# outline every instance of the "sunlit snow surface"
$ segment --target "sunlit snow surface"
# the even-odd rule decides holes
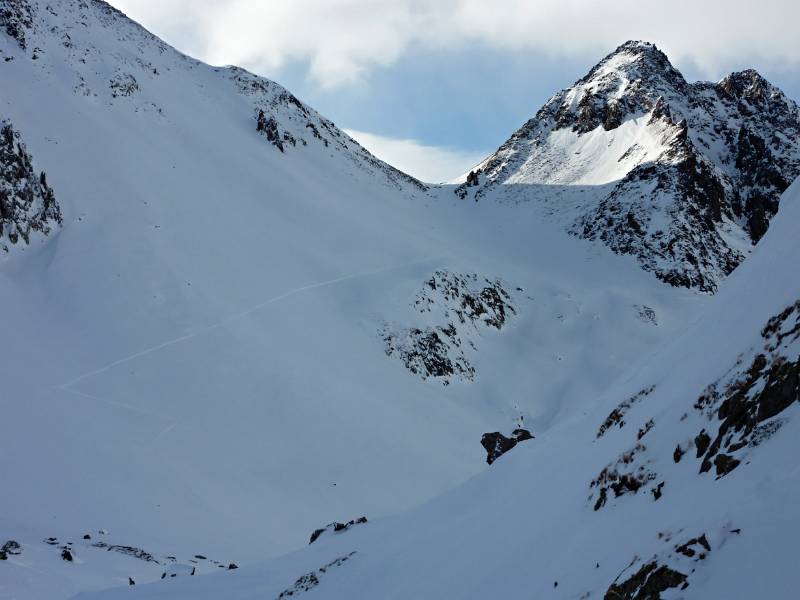
[[[296,579],[356,550],[348,560],[327,570],[314,594],[330,597],[470,597],[553,593],[572,597],[610,582],[633,558],[658,552],[656,531],[721,532],[729,520],[760,537],[730,541],[730,562],[708,564],[709,585],[724,585],[712,572],[747,563],[774,526],[778,549],[793,529],[770,524],[772,518],[790,522],[794,473],[784,470],[765,481],[737,472],[715,484],[685,464],[658,504],[638,496],[595,514],[587,502],[590,479],[630,444],[631,430],[594,444],[593,431],[614,405],[643,386],[663,382],[645,413],[672,423],[734,358],[796,289],[774,287],[773,259],[762,258],[714,301],[711,321],[684,343],[680,336],[710,298],[662,284],[629,259],[568,235],[548,214],[559,199],[515,206],[458,201],[451,188],[426,188],[379,163],[312,110],[293,102],[281,87],[238,70],[213,68],[184,57],[97,2],[34,2],[38,20],[25,51],[2,33],[0,72],[0,117],[12,120],[63,206],[63,230],[5,257],[0,267],[2,395],[0,429],[0,537],[20,541],[23,551],[0,565],[0,597],[55,598],[118,586],[147,597],[270,597],[292,587]],[[474,382],[420,379],[387,353],[380,332],[387,322],[415,327],[421,320],[414,300],[437,269],[502,281],[515,293],[516,314],[501,331],[483,328],[470,335]],[[480,476],[415,512],[387,519],[446,492],[486,469],[481,434],[509,430],[523,422],[536,436]],[[245,567],[304,547],[313,529],[364,514],[370,523],[263,566]],[[281,151],[255,129],[258,107],[275,115],[279,129],[296,139]],[[782,233],[770,233],[773,256],[791,256],[793,212],[787,209]],[[755,459],[766,463],[791,454],[787,427]],[[159,564],[93,546],[81,538],[88,533],[97,541],[147,550]],[[570,182],[572,195],[614,179],[589,168]],[[67,563],[48,538],[73,542],[75,561]],[[177,565],[220,574],[189,579]],[[674,337],[675,349],[636,367]],[[127,96],[118,90],[133,75],[138,87]],[[788,553],[764,568],[777,570],[790,559]],[[751,299],[750,304],[725,300],[738,294]],[[210,560],[243,568],[226,572]],[[159,579],[171,567],[181,575]]]
[[[800,281],[796,278],[797,224],[800,219],[800,184],[796,183],[785,193],[778,218],[753,255],[733,274],[687,334],[680,335],[603,394],[584,403],[586,411],[559,422],[533,441],[520,445],[479,476],[417,509],[323,539],[305,550],[240,571],[182,581],[174,586],[153,584],[128,595],[128,590],[83,595],[79,598],[277,598],[287,590],[305,589],[311,573],[318,580],[311,597],[334,599],[367,598],[471,598],[506,597],[603,598],[611,583],[624,581],[652,560],[687,575],[688,588],[665,590],[663,598],[795,598],[795,544],[800,531],[796,499],[800,490],[800,473],[796,459],[797,401],[779,415],[784,425],[771,438],[744,450],[745,461],[728,475],[699,474],[693,448],[676,464],[672,453],[676,444],[685,444],[700,428],[713,426],[693,405],[709,384],[747,366],[747,358],[763,349],[765,324],[800,299]],[[610,461],[636,444],[646,446],[647,466],[666,482],[658,501],[647,491],[623,495],[595,512],[589,499],[591,479]],[[653,390],[625,414],[626,427],[613,427],[598,438],[598,427],[618,404],[641,389]],[[775,350],[790,361],[800,358],[796,311],[792,321],[795,331]],[[695,543],[692,557],[678,551],[680,546],[703,535],[710,551]],[[655,425],[638,441],[637,430],[651,419]],[[336,557],[348,557],[347,562],[327,568]]]

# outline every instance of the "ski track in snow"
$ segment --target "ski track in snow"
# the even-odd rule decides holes
[[[73,394],[81,397],[87,399],[111,405],[112,406],[135,412],[141,415],[155,418],[162,421],[170,421],[170,419],[162,415],[139,408],[132,405],[102,398],[75,389],[71,389],[65,385],[55,386],[54,389],[60,391]],[[175,422],[171,424],[174,426]]]
[[[91,400],[127,410],[161,421],[165,421],[168,424],[156,434],[149,442],[145,442],[142,446],[142,451],[149,451],[153,449],[160,440],[171,432],[180,422],[164,415],[144,410],[128,404],[106,399],[77,390],[62,386],[57,386],[53,388],[58,391],[73,394]]]
[[[120,365],[180,343],[200,336],[223,327],[233,322],[256,312],[271,304],[303,292],[333,285],[346,281],[380,274],[442,259],[448,255],[442,255],[417,260],[402,264],[364,272],[351,274],[299,287],[285,292],[212,324],[195,331],[158,344],[117,360],[97,369],[90,371],[56,387],[61,390],[77,393],[85,397],[117,405],[140,412],[142,411],[133,407],[101,399],[70,389],[74,385],[86,379],[100,374]]]

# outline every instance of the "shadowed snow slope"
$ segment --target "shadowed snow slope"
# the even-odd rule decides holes
[[[79,598],[283,598],[315,588],[313,598],[480,598],[493,597],[642,599],[673,598],[795,598],[796,584],[793,576],[800,525],[797,502],[800,484],[796,450],[800,409],[800,285],[796,269],[800,215],[800,182],[788,189],[771,229],[750,258],[728,280],[692,330],[676,339],[595,401],[586,398],[587,412],[565,421],[502,457],[486,472],[416,510],[323,538],[304,550],[260,566],[180,582]],[[708,472],[702,466],[702,457],[714,452],[703,435],[719,439],[726,458]],[[607,482],[621,484],[609,486],[605,504],[596,501]]]
[[[17,243],[0,258],[1,369],[0,535],[23,546],[0,563],[0,594],[18,598],[56,598],[129,583],[166,585],[234,563],[242,567],[223,574],[280,593],[298,577],[324,565],[345,596],[382,597],[415,588],[419,595],[475,595],[488,587],[548,585],[579,563],[560,560],[566,551],[582,562],[605,553],[581,542],[580,528],[560,531],[561,514],[603,536],[618,526],[611,498],[597,515],[588,503],[590,481],[627,446],[633,424],[593,445],[589,434],[598,416],[641,384],[618,384],[629,366],[684,330],[710,297],[664,284],[641,269],[636,259],[569,235],[533,204],[463,203],[450,187],[430,188],[374,158],[331,123],[275,83],[235,68],[211,67],[184,56],[99,0],[0,0],[0,119],[9,121],[26,146],[32,174],[44,173],[63,222]],[[482,434],[524,427],[536,436],[493,465],[491,474],[414,514],[413,522],[380,520],[438,496],[486,469]],[[312,549],[247,574],[244,566],[301,548],[315,529],[363,515],[371,522],[319,540]],[[616,174],[570,182],[524,183],[528,192],[593,197]],[[650,553],[653,540],[642,532],[614,555],[622,561]],[[658,369],[650,416],[669,409],[660,389],[672,376]],[[649,490],[623,499],[634,517],[652,510]],[[745,347],[724,344],[709,373]],[[697,487],[716,485],[687,466],[677,477],[695,478]],[[444,573],[458,574],[463,588],[446,593]],[[738,485],[740,466],[711,490]],[[753,300],[771,302],[767,287],[753,284]],[[430,554],[454,553],[447,572]],[[604,561],[597,582],[622,568]],[[680,502],[667,481],[662,503]],[[702,520],[710,535],[725,524]],[[781,431],[762,456],[784,443]],[[742,325],[771,316],[754,311]],[[542,548],[560,543],[552,557]],[[527,536],[512,533],[527,522]]]

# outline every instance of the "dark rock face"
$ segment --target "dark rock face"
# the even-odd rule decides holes
[[[621,583],[615,583],[610,586],[604,596],[605,600],[661,600],[661,592],[678,587],[684,588],[687,584],[687,575],[663,565],[659,565],[655,560],[644,565],[633,575]]]
[[[29,245],[32,232],[38,232],[44,235],[50,233],[51,229],[61,225],[63,218],[53,191],[49,186],[44,172],[37,174],[33,168],[31,155],[28,153],[19,133],[15,131],[10,123],[3,123],[0,127],[0,249],[8,252],[9,244],[14,245],[21,241]]]
[[[706,432],[704,428],[694,439],[694,441],[697,451],[697,458],[700,458],[707,450],[711,442],[710,436]]]
[[[666,482],[662,481],[650,490],[653,495],[655,501],[659,500],[663,494],[663,488]]]
[[[158,560],[150,553],[140,548],[123,545],[110,545],[103,542],[97,542],[91,545],[96,548],[104,549],[133,557],[146,562],[158,563]]]
[[[638,443],[633,448],[623,454],[614,462],[606,466],[590,484],[590,488],[598,490],[591,497],[596,497],[593,509],[598,511],[607,503],[609,490],[614,493],[614,497],[619,497],[628,494],[635,494],[644,486],[657,478],[657,474],[651,471],[645,462],[638,460],[639,455],[645,452],[646,448],[643,444]],[[663,482],[654,488],[653,494],[657,499],[661,497]]]
[[[637,310],[637,314],[640,320],[651,325],[658,326],[658,319],[655,310],[645,305],[636,305],[633,307]]]
[[[481,279],[475,274],[460,274],[442,270],[437,272],[426,282],[414,301],[414,305],[422,320],[428,321],[428,325],[396,328],[385,325],[381,333],[387,356],[397,356],[411,372],[425,379],[432,377],[440,379],[445,386],[453,379],[472,381],[476,372],[467,354],[476,349],[476,326],[481,326],[501,330],[511,316],[516,314],[511,295],[500,280]]]
[[[263,110],[259,110],[257,118],[257,131],[262,134],[274,145],[282,152],[284,152],[284,148],[275,118],[271,116],[267,118]]]
[[[22,553],[21,545],[17,541],[13,540],[7,540],[0,549],[0,560],[7,560],[9,556],[18,555]]]
[[[447,315],[452,312],[459,324],[480,322],[500,330],[505,324],[508,316],[517,313],[511,303],[511,297],[501,281],[485,279],[481,281],[477,274],[460,274],[442,270],[436,272],[426,283],[421,293],[416,297],[415,304],[421,312],[432,312],[437,304],[442,305]]]
[[[364,524],[368,522],[366,517],[364,516],[357,519],[351,520],[345,523],[335,522],[329,524],[322,528],[316,530],[310,535],[309,545],[314,543],[321,535],[327,532],[336,533],[344,532],[354,525]]]
[[[698,560],[704,560],[711,551],[711,547],[705,534],[689,540],[683,544],[676,546],[675,550],[687,557],[692,558],[696,556]]]
[[[670,590],[677,588],[684,590],[689,587],[689,579],[703,565],[699,564],[711,554],[712,545],[705,533],[681,543],[673,545],[673,534],[667,531],[658,533],[658,539],[670,545],[648,558],[633,574],[628,575],[641,560],[637,555],[609,587],[604,597],[607,600],[660,600],[666,597],[683,597],[672,592],[662,595]],[[720,545],[719,539],[727,538],[729,531],[715,538],[715,544]]]
[[[474,188],[480,186],[480,170],[472,170],[467,174],[465,183],[456,187],[454,193],[462,200],[468,197],[470,192],[470,188]]]
[[[139,86],[135,77],[129,73],[124,73],[120,72],[115,74],[114,78],[110,80],[109,85],[113,98],[124,97],[128,97],[139,91]]]
[[[517,428],[512,432],[511,437],[507,437],[499,432],[485,433],[481,439],[481,444],[487,452],[487,462],[490,466],[497,458],[514,448],[518,443],[535,438],[527,429]]]
[[[681,439],[668,438],[669,444],[675,444],[672,456],[673,463],[686,463],[685,458],[694,446],[695,456],[700,462],[699,474],[713,471],[719,480],[746,463],[753,450],[778,432],[792,416],[783,414],[800,399],[800,299],[767,321],[760,333],[762,347],[756,346],[740,356],[724,377],[712,383],[694,403],[694,409],[702,415],[705,427],[698,432],[687,427]],[[604,507],[610,498],[636,494],[647,487],[656,501],[671,489],[667,480],[662,479],[666,472],[656,473],[654,465],[668,457],[655,455],[643,442],[658,434],[653,418],[640,417],[642,424],[636,435],[638,441],[632,448],[607,465],[589,485],[591,492],[589,498],[595,511]],[[596,434],[598,439],[611,430],[625,426],[624,418],[631,407],[654,389],[648,388],[619,404],[609,415]],[[684,413],[679,422],[688,422],[688,413]]]
[[[31,6],[28,0],[0,0],[0,27],[12,38],[16,40],[20,47],[24,50],[27,48],[27,38],[26,34],[33,26],[34,9]]]
[[[612,132],[633,119],[645,118],[646,127],[657,142],[659,156],[648,155],[637,142],[618,159],[632,166],[620,180],[610,183],[610,191],[598,188],[597,194],[567,228],[573,235],[602,242],[617,253],[635,256],[643,268],[671,285],[715,292],[720,281],[745,258],[738,245],[730,242],[731,235],[754,243],[762,237],[777,209],[780,195],[800,172],[800,111],[796,104],[752,69],[731,74],[717,84],[705,82],[688,84],[663,53],[650,43],[630,41],[617,48],[571,87],[556,94],[502,146],[480,166],[481,179],[475,192],[465,184],[454,189],[457,195],[473,194],[476,200],[495,192],[498,198],[538,198],[537,182],[549,187],[562,178],[548,179],[549,165],[559,154],[551,133],[567,130],[579,136],[598,131]],[[526,184],[500,185],[510,180],[531,182],[530,190],[518,190]]]
[[[387,346],[386,351],[387,356],[398,355],[409,370],[425,379],[429,377],[440,378],[447,384],[451,376],[457,376],[462,379],[471,380],[475,374],[475,369],[464,356],[457,353],[451,357],[451,345],[444,340],[442,336],[452,339],[457,348],[462,344],[457,337],[454,329],[448,326],[436,329],[432,328],[421,329],[417,328],[412,328],[407,331],[405,343],[398,344],[400,338],[388,333],[384,337]]]
[[[377,175],[394,187],[415,193],[428,191],[427,185],[380,160],[339,129],[335,124],[304,104],[295,96],[274,82],[257,76],[239,67],[229,67],[228,71],[233,84],[242,95],[249,97],[253,104],[257,132],[265,136],[267,141],[284,153],[291,148],[303,148],[316,143],[341,153],[358,169]]]
[[[282,592],[278,595],[276,600],[280,600],[297,596],[314,588],[320,585],[320,579],[331,569],[342,566],[346,562],[352,558],[357,552],[353,551],[330,562],[321,567],[298,578],[293,585]]]
[[[724,245],[718,228],[723,216],[723,206],[726,201],[725,188],[712,163],[698,152],[694,144],[686,135],[686,121],[676,124],[669,121],[667,149],[661,163],[645,163],[635,168],[618,183],[613,191],[599,203],[598,208],[579,219],[571,231],[583,238],[601,240],[617,253],[635,255],[644,269],[654,273],[658,278],[674,286],[696,288],[708,292],[715,292],[719,277],[728,275],[744,258],[740,253]],[[675,219],[666,230],[650,231],[649,224],[653,216],[652,206],[675,204],[681,198],[681,219]],[[652,115],[660,110],[663,119],[670,119],[668,109],[657,104]]]
[[[650,419],[641,427],[637,433],[637,440],[641,440],[655,425],[654,419]]]
[[[610,429],[615,426],[619,428],[623,428],[625,424],[624,416],[631,407],[639,402],[654,391],[655,386],[651,386],[638,392],[638,393],[622,402],[610,413],[598,430],[596,437],[600,438]]]
[[[741,460],[733,456],[746,448],[759,444],[781,426],[774,419],[800,398],[800,358],[790,350],[800,342],[800,299],[770,320],[760,333],[765,343],[762,351],[755,355],[750,364],[739,376],[726,383],[721,391],[719,383],[712,384],[695,403],[695,407],[720,423],[714,440],[703,430],[695,439],[698,458],[702,457],[700,472],[707,472],[714,466],[718,477],[725,476],[741,464]]]

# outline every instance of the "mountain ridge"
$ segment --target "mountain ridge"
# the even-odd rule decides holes
[[[237,68],[211,67],[184,55],[96,0],[0,0],[0,6],[37,9],[23,45],[0,26],[0,117],[10,119],[26,146],[25,176],[11,178],[59,201],[61,225],[0,260],[0,313],[8,316],[0,351],[4,374],[0,427],[0,469],[7,480],[0,519],[3,584],[24,599],[95,595],[291,597],[309,590],[346,597],[516,595],[521,591],[579,595],[671,569],[699,587],[707,571],[689,574],[705,540],[716,558],[737,534],[716,514],[675,512],[646,524],[681,532],[665,541],[654,532],[627,538],[609,560],[580,544],[582,529],[547,528],[585,523],[602,540],[615,539],[624,524],[694,498],[680,493],[686,480],[750,495],[746,473],[770,474],[754,463],[786,446],[795,407],[769,402],[737,402],[736,384],[762,348],[765,362],[744,383],[753,391],[794,360],[790,352],[767,350],[785,335],[796,314],[777,302],[794,293],[791,276],[775,288],[775,269],[734,271],[759,307],[751,316],[741,302],[744,327],[715,348],[692,346],[692,352],[713,364],[683,388],[661,349],[694,332],[697,314],[731,297],[723,280],[717,297],[660,282],[627,256],[568,234],[567,225],[601,204],[597,189],[610,192],[649,155],[666,176],[693,185],[687,165],[715,166],[695,153],[696,143],[666,100],[611,130],[617,143],[608,153],[603,126],[581,135],[564,126],[555,141],[583,160],[566,162],[571,180],[518,186],[519,193],[547,192],[542,202],[461,202],[451,187],[421,185],[364,153],[326,119],[277,84]],[[674,443],[686,450],[705,425],[710,439],[705,455],[673,462]],[[575,540],[561,566],[540,545]],[[743,75],[727,87],[758,102],[758,88]],[[792,249],[791,220],[765,234]],[[618,235],[643,228],[650,206],[635,214]],[[702,411],[691,407],[700,389],[718,383]],[[598,437],[598,429],[617,406],[624,417]],[[741,160],[758,162],[760,144],[755,138]],[[757,420],[778,406],[781,426]],[[334,529],[300,551],[325,522]],[[738,421],[740,415],[744,437],[727,440]],[[487,176],[474,175],[466,198]],[[440,556],[418,551],[419,538]],[[415,517],[395,516],[423,503]],[[19,220],[24,226],[35,221],[35,209]],[[634,557],[658,556],[657,566]],[[711,473],[695,473],[707,459]],[[704,240],[686,242],[693,253]],[[404,548],[400,562],[388,553]]]
[[[557,93],[527,122],[469,175],[455,193],[464,198],[496,197],[499,201],[531,201],[545,203],[552,213],[562,213],[567,229],[576,236],[601,242],[617,253],[634,256],[644,268],[669,284],[712,292],[743,259],[768,228],[769,221],[776,211],[779,196],[800,172],[800,108],[753,69],[731,73],[716,84],[706,82],[688,83],[654,44],[629,40],[608,55],[571,87]],[[569,190],[555,190],[550,196],[563,196],[563,209],[539,187],[583,184],[598,185],[575,211]]]

